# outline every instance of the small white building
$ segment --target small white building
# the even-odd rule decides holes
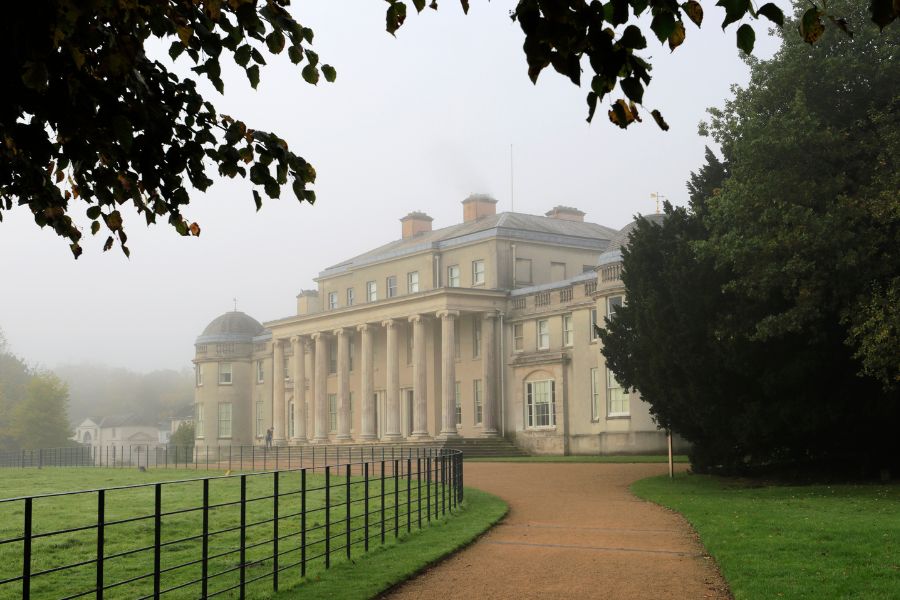
[[[157,424],[149,422],[134,414],[101,417],[87,417],[76,429],[74,439],[80,443],[94,448],[95,461],[106,463],[119,462],[117,463],[143,464],[147,461],[143,456],[149,452],[155,452],[156,447],[160,445],[160,429]]]

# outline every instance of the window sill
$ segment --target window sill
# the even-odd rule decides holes
[[[630,414],[609,414],[611,415],[607,415],[606,420],[616,420],[631,419]]]
[[[218,385],[223,386],[229,386],[234,385],[230,382],[226,383],[222,382],[219,382]]]
[[[526,431],[554,431],[558,430],[556,426],[546,426],[542,427],[526,427]]]

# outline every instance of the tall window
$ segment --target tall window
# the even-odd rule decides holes
[[[337,292],[328,292],[328,309],[331,310],[338,308],[338,296]]]
[[[460,348],[460,318],[453,319],[454,337],[454,355],[457,361],[459,360],[461,355]]]
[[[623,296],[612,296],[607,298],[607,318],[611,319],[615,314],[618,309],[622,306],[623,302]]]
[[[204,408],[203,404],[198,403],[196,406],[196,421],[195,438],[204,438]]]
[[[348,370],[352,373],[354,370],[354,365],[355,343],[354,336],[350,335],[348,337]]]
[[[355,295],[354,288],[347,288],[346,293],[346,306],[353,306],[355,301]]]
[[[232,365],[229,361],[229,363],[218,363],[218,383],[221,385],[232,385]]]
[[[195,382],[197,387],[203,386],[202,364],[196,364],[195,367]]]
[[[283,362],[282,366],[283,372],[283,377],[285,381],[289,381],[291,379],[290,374],[290,357],[284,354],[283,358]]]
[[[219,403],[218,408],[218,438],[230,438],[232,434],[232,403]]]
[[[597,309],[592,307],[590,314],[590,320],[591,324],[590,329],[590,340],[593,341],[597,339],[596,328],[597,330]]]
[[[264,403],[261,401],[257,401],[255,407],[255,433],[256,437],[263,437],[265,433],[264,430]]]
[[[524,349],[524,324],[520,323],[513,324],[513,346],[514,352],[522,352]]]
[[[573,317],[570,313],[562,316],[563,334],[563,345],[567,347],[573,346],[574,342],[574,332]]]
[[[551,380],[528,382],[526,386],[527,426],[530,428],[555,427],[555,382]]]
[[[455,385],[455,414],[456,426],[459,427],[462,422],[462,406],[461,399],[460,382],[456,380]]]
[[[386,278],[387,298],[396,297],[398,292],[397,287],[397,276],[390,276]]]
[[[412,324],[409,324],[406,329],[406,361],[407,365],[412,364],[413,360],[414,346],[414,329]]]
[[[261,359],[256,361],[257,373],[257,383],[260,384],[264,382],[264,361]]]
[[[630,416],[628,394],[616,380],[613,373],[607,367],[606,371],[607,379],[607,416]]]
[[[354,430],[354,397],[353,392],[349,392],[348,395],[349,408],[350,426],[350,431],[353,432]]]
[[[335,432],[337,429],[337,394],[328,394],[329,425],[329,432]]]
[[[293,401],[288,404],[288,437],[294,437],[295,433],[294,426],[294,421],[295,405]]]
[[[370,281],[366,283],[366,298],[367,302],[373,302],[377,301],[377,287],[375,281]]]
[[[448,267],[448,272],[447,283],[448,287],[460,287],[460,270],[458,265],[452,265]]]
[[[472,262],[472,285],[483,285],[485,282],[485,266],[483,260],[477,260]]]
[[[540,350],[550,348],[550,343],[549,320],[545,319],[537,320],[537,348]]]
[[[328,373],[331,374],[335,374],[337,371],[337,358],[338,344],[336,339],[332,339],[329,345],[329,350]]]
[[[419,292],[419,275],[418,271],[417,271],[407,273],[407,282],[408,292],[410,294]]]
[[[482,335],[481,320],[478,315],[473,315],[472,320],[472,331],[473,333],[472,337],[473,345],[472,354],[473,358],[479,358],[481,354]]]
[[[597,368],[591,368],[591,421],[598,421],[600,418],[600,395],[601,383],[599,377],[600,370]]]
[[[481,425],[483,421],[483,395],[482,380],[478,379],[473,381],[474,412],[476,425]]]

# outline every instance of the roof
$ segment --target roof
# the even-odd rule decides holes
[[[257,335],[263,334],[266,330],[257,320],[240,311],[231,311],[219,316],[210,323],[196,340],[196,344],[211,343],[249,342]]]
[[[143,426],[152,427],[156,427],[156,425],[133,413],[121,415],[112,415],[102,418],[99,424],[101,428],[124,427],[128,426],[137,427]]]
[[[327,268],[319,274],[320,278],[334,276],[362,266],[431,249],[443,249],[500,236],[524,240],[577,246],[602,252],[616,234],[616,230],[594,223],[572,221],[520,213],[503,212],[497,214],[431,231],[427,231],[415,236],[391,242]]]
[[[628,245],[630,235],[637,226],[638,221],[643,219],[657,225],[661,225],[665,218],[664,214],[652,214],[648,215],[638,215],[638,218],[624,226],[610,241],[604,253],[599,258],[598,265],[608,264],[622,261],[621,249]]]

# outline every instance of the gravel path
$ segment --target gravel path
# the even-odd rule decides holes
[[[651,599],[730,599],[728,588],[686,521],[679,515],[630,495],[628,484],[638,479],[666,472],[665,464],[629,464],[465,463],[465,483],[501,497],[511,506],[507,518],[474,544],[393,590],[384,598],[399,599],[448,599],[513,598],[518,600],[558,598]]]

